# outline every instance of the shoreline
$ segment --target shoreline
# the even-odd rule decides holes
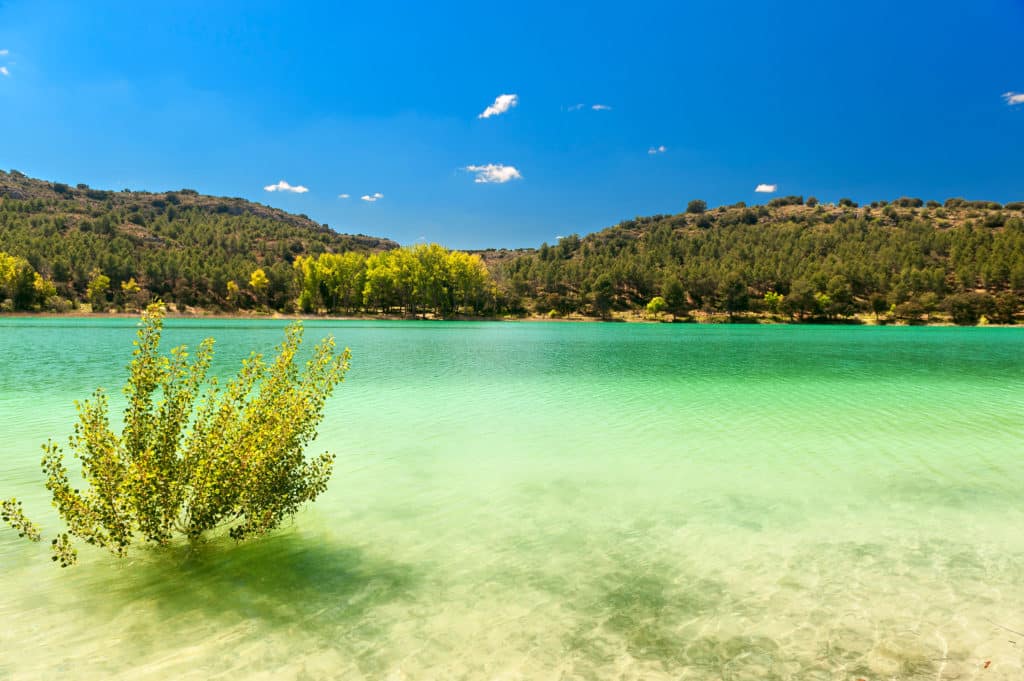
[[[806,321],[790,320],[763,314],[743,315],[730,320],[727,316],[702,313],[679,318],[667,313],[656,319],[641,314],[621,313],[606,318],[578,315],[554,317],[534,314],[519,316],[508,315],[483,317],[471,316],[458,316],[450,318],[436,318],[432,316],[412,316],[396,314],[380,314],[342,315],[288,314],[280,312],[216,312],[191,307],[185,311],[167,311],[165,319],[251,320],[349,321],[490,322],[531,323],[541,322],[615,324],[671,324],[727,326],[774,325],[803,326],[876,326],[913,327],[958,327],[949,319],[940,319],[910,323],[904,320],[877,320],[871,315],[832,320],[818,319]],[[0,318],[59,318],[80,319],[139,318],[141,311],[92,312],[76,310],[71,312],[29,311],[7,312],[0,313]],[[961,328],[992,327],[1019,328],[1021,324],[1004,324],[985,323]]]

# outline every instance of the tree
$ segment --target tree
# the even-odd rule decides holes
[[[87,290],[88,298],[94,312],[101,312],[105,310],[108,302],[107,298],[110,288],[110,278],[98,270],[94,270],[91,275]]]
[[[656,296],[647,303],[646,308],[648,313],[655,316],[659,316],[667,307],[666,300],[660,296]]]
[[[54,559],[67,567],[78,559],[70,537],[105,548],[121,558],[134,543],[166,545],[179,536],[195,542],[208,532],[222,527],[237,541],[265,534],[325,490],[332,470],[334,455],[327,453],[308,459],[302,450],[314,439],[326,400],[349,368],[349,351],[336,352],[332,337],[320,342],[302,371],[296,360],[303,336],[299,323],[289,326],[276,358],[267,365],[259,354],[250,355],[235,378],[224,385],[206,377],[213,355],[213,339],[204,340],[191,361],[184,347],[173,348],[166,357],[158,352],[164,311],[155,303],[144,312],[124,391],[128,401],[120,436],[110,428],[107,396],[101,388],[79,407],[79,422],[68,444],[82,465],[82,486],[71,482],[61,447],[51,441],[44,445],[43,470],[54,505],[68,529],[53,540]],[[17,500],[11,499],[0,504],[0,515],[23,536],[38,542],[41,532],[25,517]]]
[[[229,280],[226,285],[226,301],[229,307],[235,307],[238,303],[240,289],[237,283],[233,280]]]
[[[678,277],[671,277],[665,285],[663,291],[663,295],[667,305],[667,309],[677,315],[686,313],[686,295],[684,287]]]
[[[717,296],[719,309],[726,311],[731,318],[737,313],[749,309],[749,298],[746,284],[738,272],[730,272],[720,283],[717,289]]]
[[[614,283],[609,275],[605,274],[597,278],[591,292],[593,310],[601,317],[605,318],[607,317],[614,299],[615,291]]]
[[[686,211],[689,214],[702,214],[706,211],[707,207],[706,201],[699,199],[694,199],[688,203]]]
[[[782,309],[791,316],[797,315],[801,321],[806,315],[815,313],[818,307],[818,303],[813,286],[805,280],[800,279],[793,282],[788,293],[782,302]]]
[[[0,252],[0,302],[10,300],[10,310],[30,310],[38,300],[38,290],[36,286],[36,278],[37,274],[30,264],[26,259]]]
[[[263,268],[258,268],[251,273],[249,282],[249,286],[260,300],[265,302],[266,298],[266,293],[270,285],[270,281]]]
[[[1015,324],[1015,314],[1020,310],[1020,302],[1017,296],[1013,292],[1005,291],[994,296],[991,315],[990,316],[992,322],[1000,324]]]
[[[963,326],[973,326],[978,324],[982,315],[986,312],[985,299],[983,295],[975,293],[962,293],[951,296],[946,299],[946,307],[955,324]]]
[[[842,275],[835,275],[829,281],[827,287],[827,294],[830,300],[829,304],[825,309],[826,313],[833,316],[849,316],[853,314],[855,310],[853,302],[852,288],[847,278]]]
[[[889,305],[886,296],[876,292],[871,294],[869,302],[876,321],[879,319],[879,315],[885,312],[889,309]]]

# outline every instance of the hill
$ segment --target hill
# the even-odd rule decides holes
[[[571,235],[536,249],[487,249],[464,255],[433,245],[400,250],[393,241],[361,235],[342,235],[305,217],[241,199],[205,196],[188,189],[160,193],[107,191],[31,179],[15,171],[0,173],[0,309],[65,309],[88,301],[94,310],[138,307],[154,297],[181,305],[228,311],[244,308],[315,313],[432,314],[438,316],[514,314],[609,317],[628,315],[740,321],[766,317],[797,321],[849,322],[871,316],[880,321],[977,323],[979,319],[1012,324],[1024,297],[1024,202],[1002,204],[953,198],[941,203],[907,197],[860,206],[845,198],[832,205],[796,196],[776,198],[761,206],[733,205],[708,209],[702,200],[691,201],[684,213],[635,218],[588,236]]]
[[[654,307],[680,315],[726,315],[736,321],[751,311],[797,320],[842,321],[861,313],[914,322],[927,321],[936,313],[948,312],[957,323],[975,323],[983,314],[993,321],[1012,322],[1024,290],[1024,201],[1006,204],[950,198],[943,204],[908,197],[858,206],[845,198],[836,205],[798,197],[783,197],[762,206],[733,205],[707,210],[702,201],[692,201],[686,213],[632,219],[582,238],[575,234],[530,252],[481,252],[506,292],[508,306],[554,316],[582,313],[606,316],[616,311],[641,310],[658,296]]]
[[[292,263],[297,256],[354,251],[367,254],[397,248],[396,242],[371,236],[341,234],[302,215],[295,215],[243,199],[207,196],[190,189],[155,193],[128,191],[115,192],[32,179],[16,171],[0,172],[0,251],[26,259],[36,271],[55,284],[58,295],[70,301],[87,299],[89,284],[99,272],[109,279],[114,291],[120,293],[120,285],[133,280],[140,290],[128,292],[135,298],[158,297],[185,305],[230,307],[232,296],[246,296],[246,284],[255,268],[263,268],[268,278],[266,301],[273,307],[285,307],[290,301],[294,276]],[[235,282],[241,289],[234,293],[228,282]]]

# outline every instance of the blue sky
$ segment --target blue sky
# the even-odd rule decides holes
[[[534,246],[571,232],[588,233],[637,215],[680,212],[693,197],[710,203],[763,202],[773,195],[754,192],[758,184],[777,185],[777,193],[866,201],[903,195],[1024,200],[1024,96],[1024,59],[1024,1],[956,2],[499,2],[163,3],[0,0],[0,165],[42,178],[105,188],[159,190],[188,187],[216,195],[240,196],[308,215],[337,229],[390,237],[404,243],[433,240],[455,248]],[[479,117],[501,94],[517,96],[505,112]],[[281,181],[307,191],[265,191]]]

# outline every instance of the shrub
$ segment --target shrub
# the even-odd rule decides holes
[[[268,365],[255,353],[245,360],[237,376],[223,386],[205,376],[213,356],[213,339],[203,340],[191,362],[183,346],[172,349],[167,357],[159,354],[163,312],[157,303],[144,312],[124,391],[128,402],[120,436],[110,429],[107,396],[101,388],[78,407],[79,421],[68,444],[82,465],[83,490],[72,486],[60,447],[51,441],[44,445],[43,469],[54,504],[68,529],[53,540],[54,560],[67,567],[78,559],[70,535],[123,557],[131,544],[139,542],[165,545],[181,535],[194,542],[215,528],[224,528],[237,541],[267,533],[325,490],[335,458],[329,452],[307,460],[302,450],[315,437],[326,400],[348,369],[349,350],[337,354],[331,337],[320,343],[302,372],[295,362],[303,331],[298,323],[289,326],[276,358]],[[0,504],[0,515],[22,535],[38,542],[41,533],[22,513],[20,503],[13,499]]]
[[[767,205],[770,207],[780,207],[792,205],[803,205],[804,201],[803,196],[791,195],[792,196],[779,197],[771,199]]]
[[[995,228],[1002,227],[1005,223],[1005,216],[1000,212],[990,212],[983,218],[983,225],[988,228]]]
[[[707,210],[707,205],[705,201],[700,199],[694,199],[689,202],[687,206],[686,212],[690,214],[702,214]]]

